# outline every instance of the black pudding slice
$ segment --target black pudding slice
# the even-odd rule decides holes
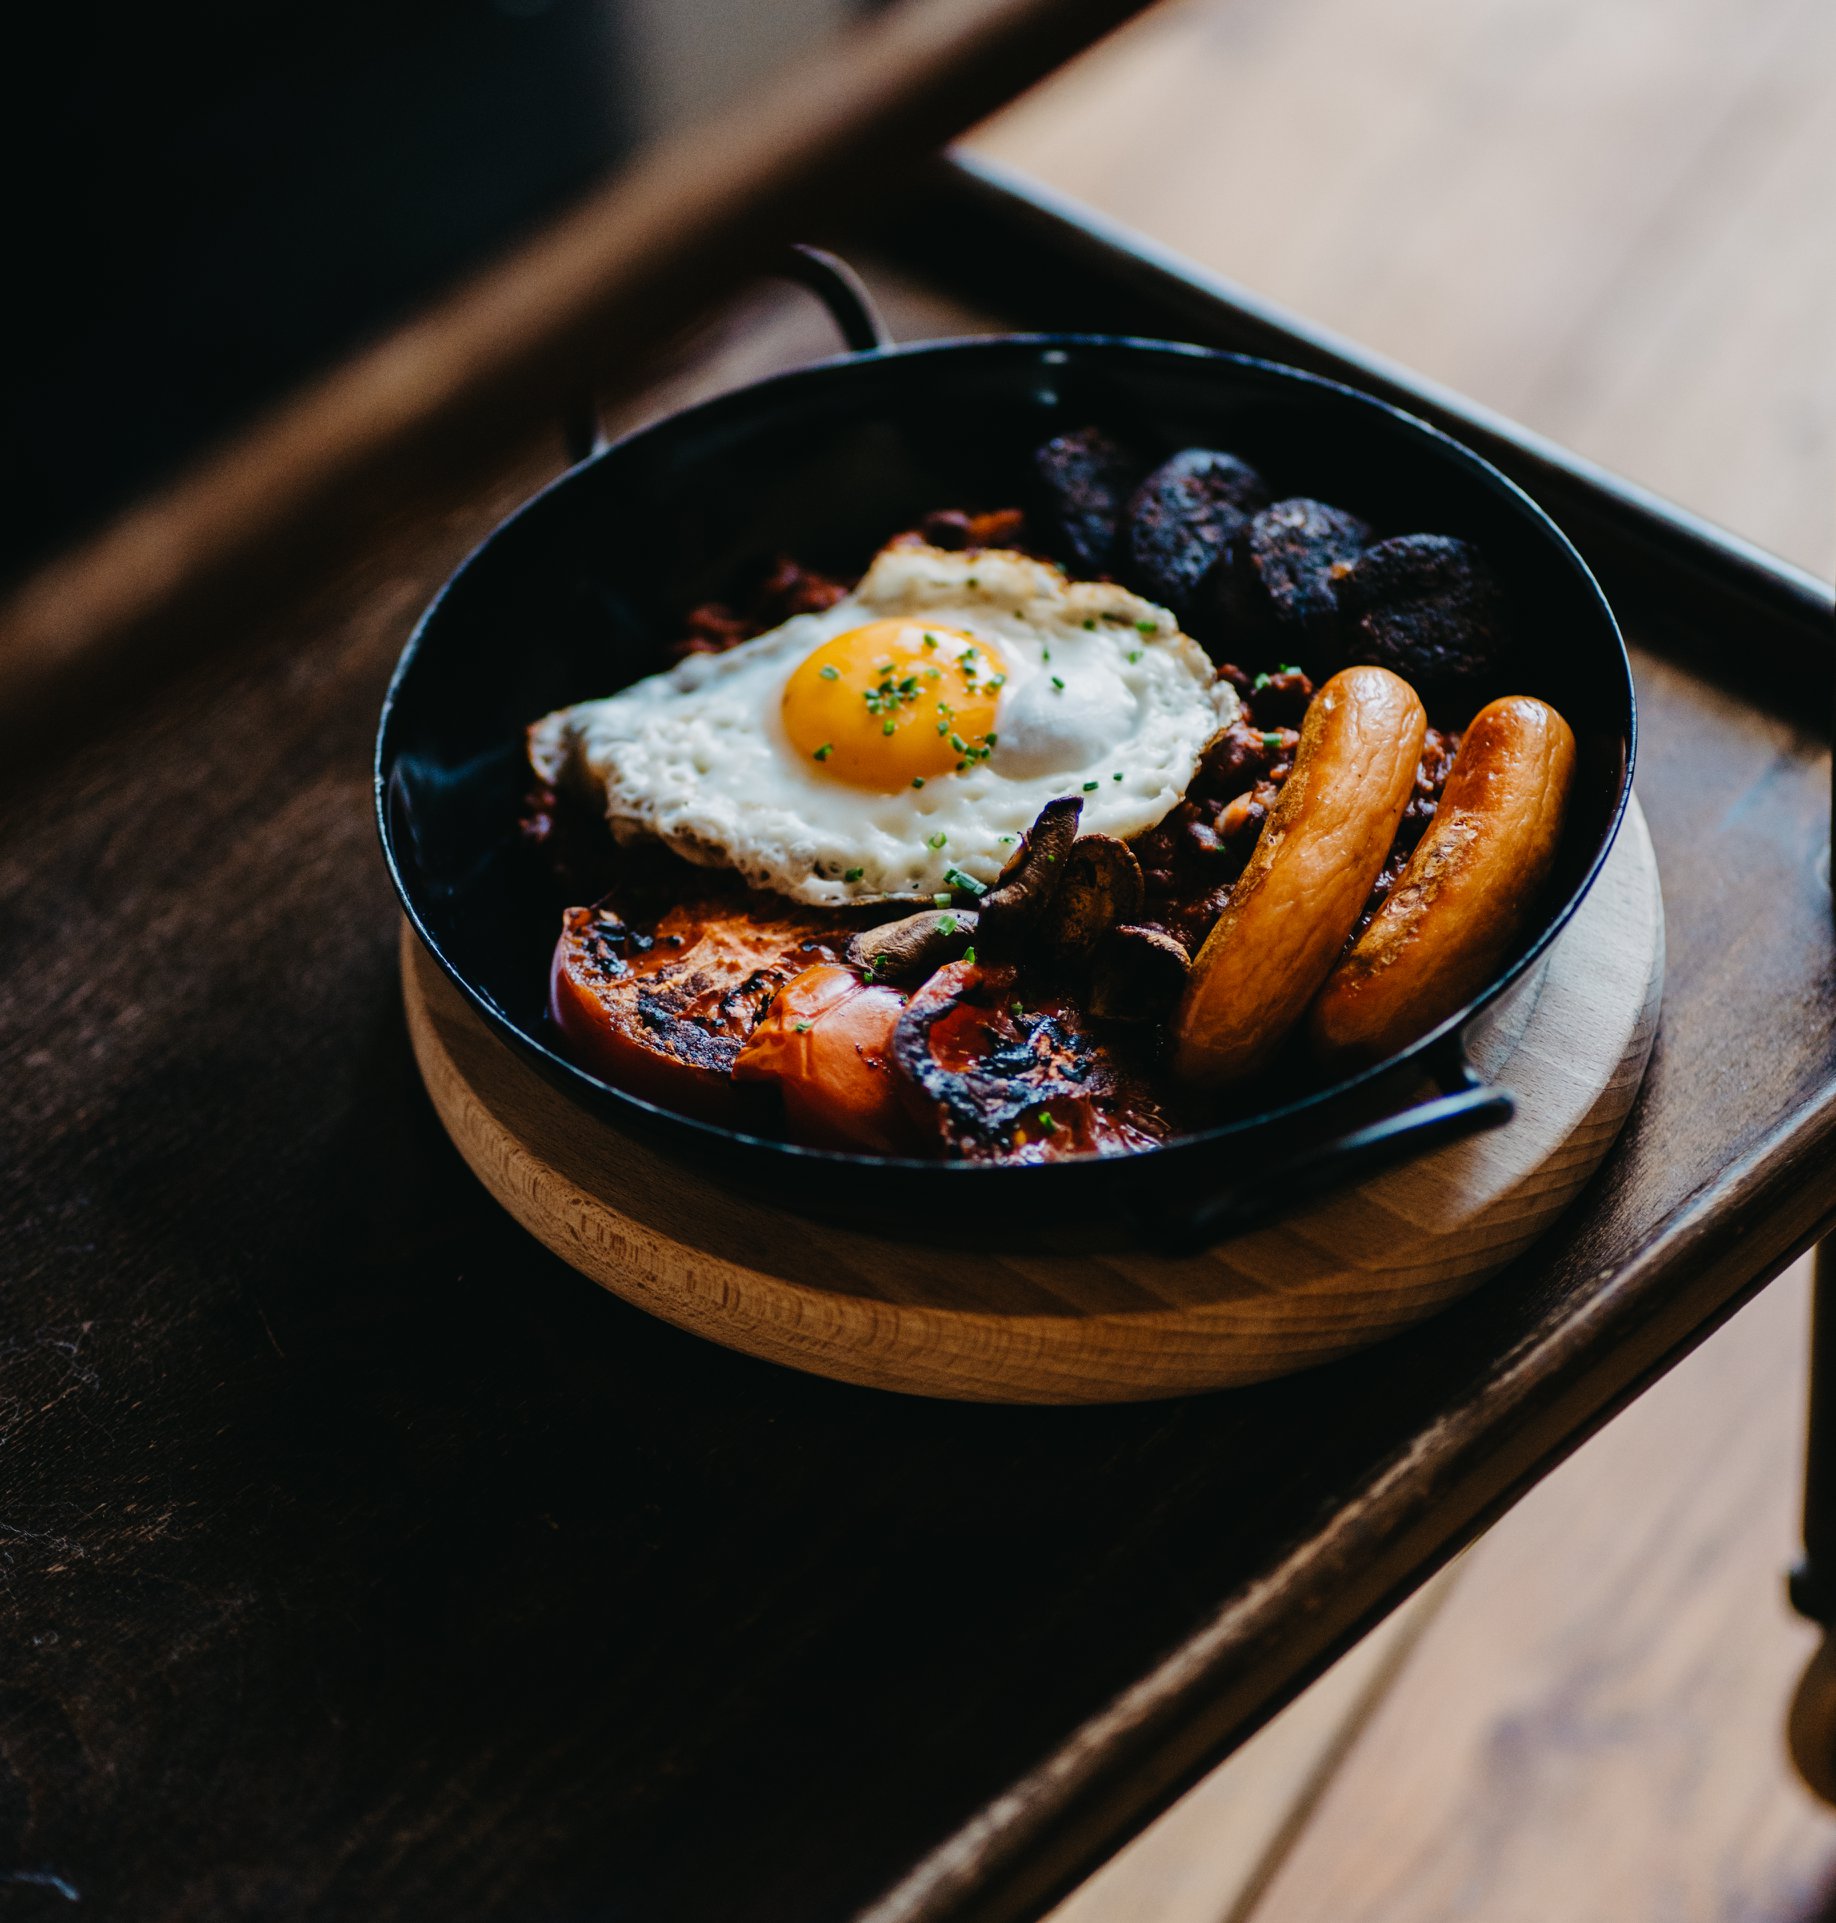
[[[1464,541],[1440,535],[1416,534],[1388,539],[1369,548],[1338,580],[1348,660],[1387,667],[1427,695],[1465,690],[1490,678],[1503,664],[1508,645],[1503,592],[1477,548]]]
[[[1214,606],[1225,651],[1241,659],[1245,641],[1276,650],[1319,680],[1337,666],[1341,583],[1371,541],[1374,531],[1359,516],[1314,499],[1294,498],[1275,503],[1256,514],[1216,578]]]
[[[1125,507],[1145,464],[1105,432],[1093,427],[1074,430],[1044,443],[1033,455],[1035,472],[1046,498],[1048,522],[1066,559],[1078,573],[1096,574],[1108,571],[1114,561],[1119,527]]]
[[[1253,516],[1269,502],[1269,489],[1259,472],[1232,454],[1203,448],[1187,448],[1148,474],[1129,501],[1123,526],[1123,553],[1130,586],[1184,617],[1191,609],[1200,586]]]

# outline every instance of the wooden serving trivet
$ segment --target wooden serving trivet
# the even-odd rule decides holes
[[[860,1384],[969,1400],[1064,1403],[1141,1399],[1251,1382],[1323,1363],[1414,1323],[1495,1273],[1548,1226],[1597,1168],[1631,1106],[1655,1035],[1663,968],[1663,907],[1648,831],[1634,801],[1607,867],[1533,988],[1469,1044],[1478,1072],[1518,1097],[1509,1125],[1446,1147],[1198,1257],[1022,1255],[908,1245],[818,1223],[730,1194],[569,1105],[496,1038],[404,926],[402,961],[408,1023],[421,1072],[445,1128],[486,1189],[529,1231],[583,1274],[668,1322],[760,1357]]]

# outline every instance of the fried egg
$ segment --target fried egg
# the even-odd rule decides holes
[[[797,901],[827,905],[943,893],[969,882],[991,885],[1044,804],[1065,794],[1083,797],[1082,830],[1127,839],[1157,824],[1182,798],[1208,741],[1239,712],[1235,692],[1170,613],[1113,584],[1069,581],[1055,568],[1012,551],[950,552],[915,543],[884,548],[855,590],[827,610],[797,616],[723,654],[693,656],[612,696],[552,713],[530,729],[530,757],[542,776],[593,793],[621,842],[655,837],[696,863],[727,868]]]

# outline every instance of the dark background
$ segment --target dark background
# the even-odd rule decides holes
[[[222,0],[182,0],[171,6],[90,5],[36,11],[30,57],[13,47],[14,101],[0,139],[9,149],[14,348],[0,401],[0,582],[84,533],[263,406],[363,343],[537,225],[666,126],[709,120],[740,86],[861,7],[860,0],[341,0],[233,6]]]

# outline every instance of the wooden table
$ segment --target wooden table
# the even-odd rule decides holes
[[[558,464],[544,440],[460,515],[396,521],[358,565],[81,742],[49,742],[0,826],[8,1190],[0,1223],[14,1464],[7,1491],[9,1848],[19,1914],[56,1913],[65,1885],[103,1915],[814,1918],[1021,1917],[1088,1868],[1836,1217],[1836,957],[1818,864],[1828,836],[1827,705],[1805,659],[1746,664],[1738,683],[1678,653],[1662,599],[1627,601],[1644,712],[1639,787],[1658,847],[1671,925],[1667,1006],[1652,1072],[1624,1139],[1573,1219],[1493,1287],[1417,1333],[1327,1371],[1248,1391],[1149,1407],[1031,1412],[906,1401],[794,1375],[701,1345],[610,1300],[524,1239],[471,1182],[434,1123],[410,1064],[396,995],[393,912],[368,813],[373,714],[407,624],[469,543]],[[633,418],[811,350],[821,329],[789,296],[752,299],[627,411]],[[953,288],[911,255],[869,271],[902,334],[983,324],[1011,252],[955,229]],[[1099,319],[1103,300],[1077,276],[1028,278],[1036,318]],[[1126,301],[1144,323],[1175,325],[1173,294],[1140,283]]]

